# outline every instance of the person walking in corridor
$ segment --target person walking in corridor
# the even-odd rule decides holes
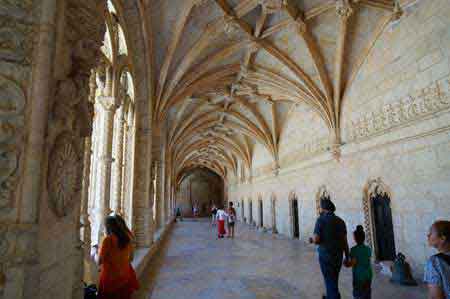
[[[236,211],[233,206],[233,202],[231,202],[229,203],[228,214],[228,237],[230,238],[234,238],[235,223],[236,215]]]
[[[440,220],[442,221],[436,221],[431,227],[428,236],[428,242],[430,246],[437,249],[438,253],[430,257],[425,266],[424,280],[428,287],[429,299],[450,299],[450,221]]]
[[[212,222],[213,227],[216,221],[217,208],[215,204],[212,207],[211,212]]]
[[[371,264],[371,248],[364,244],[365,238],[365,233],[362,225],[358,225],[353,233],[355,241],[357,245],[351,248],[350,253],[351,260],[349,262],[347,266],[352,267],[353,287],[353,299],[371,299],[371,285],[373,274]]]
[[[217,222],[218,238],[223,238],[226,233],[225,226],[225,221],[229,215],[224,211],[222,206],[221,205],[217,211],[216,216]]]
[[[132,252],[132,239],[131,232],[124,228],[122,223],[114,216],[107,216],[105,222],[106,236],[102,242],[100,249],[99,256],[100,274],[98,299],[130,299],[134,291],[138,290],[138,282],[135,274],[130,264]]]
[[[338,287],[339,275],[342,265],[343,259],[343,253],[345,253],[346,262],[348,261],[349,255],[349,251],[346,233],[347,234],[345,222],[339,217],[334,214],[336,208],[332,201],[328,199],[322,199],[320,205],[320,215],[316,222],[313,237],[309,239],[310,243],[318,244],[318,251],[320,268],[323,275],[326,289],[326,299],[339,299],[341,298]]]

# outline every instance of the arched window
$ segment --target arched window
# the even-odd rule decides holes
[[[130,71],[131,60],[128,56],[128,48],[126,43],[125,32],[118,16],[117,10],[112,2],[108,0],[108,9],[106,13],[106,30],[101,51],[103,55],[96,68],[92,70],[93,98],[95,110],[91,146],[91,166],[89,192],[89,201],[90,217],[92,224],[92,239],[95,245],[99,242],[103,217],[112,212],[122,215],[129,226],[133,227],[132,218],[133,171],[135,128],[134,89],[133,75]],[[91,213],[94,208],[104,213]]]

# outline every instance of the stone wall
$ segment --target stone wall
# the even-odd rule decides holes
[[[248,198],[253,198],[253,218],[257,217],[257,197],[261,197],[264,202],[264,217],[271,220],[270,199],[273,193],[276,198],[276,225],[279,232],[288,235],[292,232],[289,199],[295,196],[299,201],[300,239],[305,240],[311,235],[317,214],[317,197],[320,189],[326,189],[337,206],[337,212],[346,222],[349,233],[360,223],[371,229],[371,223],[367,216],[367,192],[369,185],[375,181],[388,190],[391,200],[396,250],[405,254],[417,273],[421,272],[426,259],[433,251],[427,246],[426,235],[429,227],[436,219],[447,218],[450,213],[450,165],[447,160],[450,155],[450,78],[449,74],[450,24],[450,5],[447,1],[419,1],[404,10],[404,14],[400,20],[387,26],[373,46],[355,78],[345,98],[343,109],[343,143],[341,147],[342,157],[337,162],[328,150],[327,143],[322,147],[318,146],[315,155],[302,155],[301,150],[291,150],[289,144],[312,144],[314,140],[304,135],[287,140],[280,143],[288,148],[282,149],[283,156],[296,156],[301,158],[291,160],[287,163],[280,162],[280,173],[277,177],[268,171],[253,178],[253,184],[230,185],[229,196],[231,201],[245,200],[245,215],[249,217]],[[269,228],[272,222],[265,220]],[[352,241],[351,233],[348,240]]]

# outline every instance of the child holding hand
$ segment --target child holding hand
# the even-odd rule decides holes
[[[353,295],[354,299],[371,299],[371,283],[373,275],[371,264],[371,248],[364,244],[365,238],[365,233],[362,226],[359,224],[354,232],[354,239],[357,245],[351,248],[350,255],[350,260],[345,266],[352,267],[353,277]]]

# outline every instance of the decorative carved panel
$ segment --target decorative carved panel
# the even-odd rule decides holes
[[[24,123],[24,109],[26,100],[25,95],[19,85],[11,80],[5,78],[0,75],[0,209],[12,206],[15,192],[18,180],[19,163],[22,147],[22,138]]]
[[[23,138],[25,123],[25,118],[24,109],[26,102],[26,95],[24,91],[29,81],[33,43],[32,33],[33,29],[32,6],[32,1],[28,0],[22,1],[8,1],[4,4],[0,5],[0,210],[11,209],[14,205],[14,198],[19,178],[19,168],[21,155],[23,151]]]
[[[70,212],[71,208],[75,201],[79,199],[82,183],[83,164],[79,154],[79,150],[73,137],[68,133],[63,133],[58,136],[51,152],[49,162],[49,171],[47,184],[49,194],[50,206],[57,215],[61,217],[66,215]]]
[[[352,121],[349,131],[349,141],[355,141],[374,136],[385,134],[390,130],[404,126],[415,122],[421,120],[434,114],[440,112],[450,109],[450,77],[446,79],[434,82],[430,85],[424,88],[409,94],[409,95],[390,104],[385,105],[376,111],[371,112],[361,116],[356,120]]]

